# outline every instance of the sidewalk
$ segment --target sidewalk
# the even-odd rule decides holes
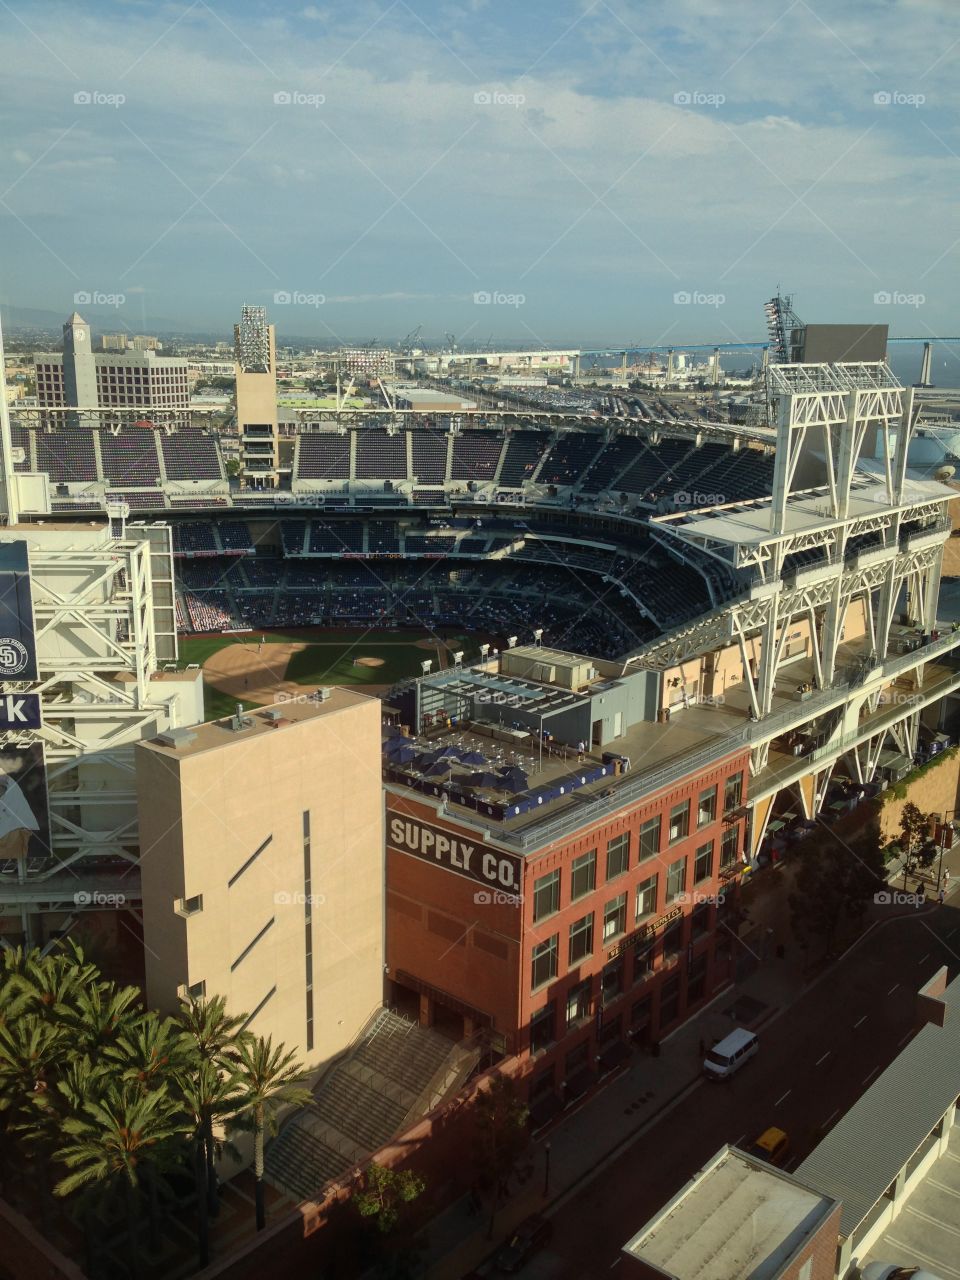
[[[607,1082],[536,1135],[531,1148],[533,1174],[497,1214],[492,1241],[487,1239],[488,1214],[471,1213],[465,1196],[429,1223],[423,1275],[429,1280],[460,1280],[478,1266],[518,1223],[534,1212],[553,1212],[603,1165],[617,1157],[644,1129],[660,1119],[702,1077],[702,1044],[710,1045],[738,1024],[759,1029],[785,1011],[844,958],[840,955],[811,974],[804,966],[803,952],[785,933],[786,907],[784,886],[780,884],[751,903],[752,939],[760,938],[754,971],[716,996],[705,1008],[661,1042],[659,1057],[638,1050],[626,1067],[610,1075]],[[871,907],[861,939],[878,923],[913,914],[913,907],[895,909],[883,905]],[[943,859],[951,874],[949,895],[955,902],[960,888],[960,845]],[[938,910],[935,894],[923,909],[926,914]],[[786,943],[786,958],[777,958],[776,946]],[[545,1187],[548,1161],[545,1146],[549,1145],[549,1187]]]

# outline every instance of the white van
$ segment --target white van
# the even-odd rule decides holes
[[[756,1034],[743,1028],[737,1028],[714,1046],[706,1055],[703,1065],[704,1074],[710,1079],[714,1080],[727,1078],[736,1072],[759,1049],[759,1041]]]

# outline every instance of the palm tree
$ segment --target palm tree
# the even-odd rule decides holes
[[[136,987],[117,988],[112,982],[96,982],[88,984],[80,991],[72,1008],[67,1014],[65,1020],[73,1029],[82,1047],[93,1054],[104,1053],[132,1030],[139,1012],[135,1007],[142,995]]]
[[[196,1054],[200,1061],[222,1062],[228,1060],[235,1063],[235,1048],[248,1015],[227,1015],[224,996],[215,996],[208,1000],[189,997],[184,1000],[180,1020],[188,1036],[193,1040]],[[206,1183],[209,1212],[212,1217],[218,1216],[219,1204],[215,1163],[215,1145],[212,1114],[207,1113],[203,1135],[206,1164]]]
[[[70,1014],[76,1001],[83,991],[99,979],[99,973],[95,966],[87,962],[80,948],[68,940],[61,951],[43,955],[37,948],[24,952],[18,949],[8,961],[6,968],[14,988],[25,1000],[25,1007],[42,1014],[50,1020],[58,1020]]]
[[[183,1120],[176,1101],[163,1089],[145,1093],[137,1086],[128,1082],[119,1086],[110,1083],[99,1100],[86,1102],[81,1115],[66,1117],[62,1128],[70,1140],[56,1154],[56,1158],[72,1170],[53,1188],[58,1196],[67,1196],[83,1188],[114,1186],[122,1187],[125,1196],[131,1273],[135,1277],[139,1274],[138,1241],[139,1194],[142,1179],[161,1163],[172,1146],[184,1133]]]
[[[115,1041],[104,1049],[105,1058],[117,1063],[121,1070],[121,1078],[135,1082],[145,1091],[159,1086],[189,1065],[194,1056],[194,1045],[175,1020],[150,1011],[133,1019],[126,1019],[119,1025]]]
[[[206,1158],[207,1134],[213,1134],[214,1124],[221,1124],[235,1115],[240,1102],[239,1089],[241,1077],[238,1071],[227,1066],[221,1067],[211,1059],[201,1059],[176,1073],[174,1078],[178,1096],[187,1117],[193,1151],[193,1163],[197,1199],[199,1263],[202,1268],[209,1263],[209,1170]]]
[[[255,1161],[256,1228],[259,1232],[265,1225],[264,1182],[263,1184],[265,1131],[276,1132],[276,1112],[283,1105],[305,1106],[312,1102],[312,1094],[303,1085],[305,1077],[301,1067],[294,1062],[295,1055],[281,1043],[274,1050],[271,1039],[246,1035],[239,1041],[236,1051],[242,1080],[243,1096],[241,1108],[255,1134]]]

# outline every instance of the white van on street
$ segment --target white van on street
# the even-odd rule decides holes
[[[717,1080],[727,1078],[736,1072],[759,1049],[759,1040],[755,1033],[739,1027],[730,1033],[713,1047],[706,1055],[703,1065],[704,1074],[710,1079]]]

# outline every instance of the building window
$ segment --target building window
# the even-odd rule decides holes
[[[700,793],[698,804],[698,827],[702,827],[714,821],[716,817],[717,795],[717,785]]]
[[[713,873],[713,862],[714,842],[710,841],[699,847],[696,851],[694,869],[694,883],[697,884],[710,878]]]
[[[622,1026],[622,1014],[618,1014],[600,1027],[597,1034],[597,1045],[599,1046],[608,1044],[620,1037]]]
[[[630,1024],[631,1030],[636,1031],[648,1026],[650,1022],[652,1000],[649,994],[635,1001],[631,1007]]]
[[[530,1051],[534,1054],[544,1051],[555,1041],[555,1009],[554,1002],[550,1001],[544,1008],[532,1016],[530,1026]]]
[[[741,773],[728,778],[725,783],[724,796],[724,811],[729,812],[739,807],[742,799],[742,787],[743,775]]]
[[[574,965],[593,952],[593,934],[594,916],[591,912],[570,926],[569,935],[569,964]]]
[[[656,855],[660,850],[661,826],[661,819],[659,815],[642,824],[640,828],[639,849],[640,860]]]
[[[663,983],[661,988],[659,1024],[661,1033],[664,1029],[676,1020],[679,1014],[680,975],[677,971]]]
[[[604,910],[603,939],[605,944],[613,938],[625,932],[626,926],[626,915],[627,893],[625,891],[607,903]]]
[[[633,982],[635,983],[646,980],[654,971],[654,959],[656,947],[656,939],[651,939],[639,945],[634,951],[633,972]]]
[[[534,947],[532,951],[532,989],[536,989],[557,976],[558,968],[558,948],[559,934],[552,937]]]
[[[665,963],[674,960],[680,953],[682,942],[683,920],[677,920],[666,929],[663,936],[663,957]]]
[[[668,904],[676,899],[685,890],[686,858],[679,858],[668,867],[666,899]]]
[[[724,830],[721,842],[721,869],[726,869],[737,861],[739,849],[739,823]]]
[[[182,916],[189,916],[197,913],[203,911],[203,895],[199,894],[188,898],[178,899],[175,911]]]
[[[706,989],[707,955],[705,951],[693,958],[688,968],[687,983],[687,999],[688,1005],[700,1000],[704,997]]]
[[[654,874],[637,885],[636,892],[636,904],[635,915],[637,922],[654,913],[657,908],[658,884],[658,875]]]
[[[565,1058],[565,1076],[568,1081],[588,1066],[590,1046],[589,1041],[584,1041],[568,1053]]]
[[[535,923],[557,912],[559,908],[560,894],[560,870],[557,869],[539,878],[534,881],[534,898],[533,919]]]
[[[606,877],[608,881],[626,872],[629,867],[629,854],[630,836],[627,832],[611,839],[607,847],[607,862]]]
[[[621,995],[624,989],[624,963],[622,955],[603,967],[601,984],[602,994],[602,1004],[604,1008]]]
[[[571,865],[571,901],[575,901],[594,890],[596,886],[596,850],[593,850],[575,859]]]
[[[194,999],[201,999],[206,997],[206,984],[205,980],[201,980],[188,986],[187,991],[188,996]]]
[[[568,1030],[589,1018],[591,1013],[592,993],[592,979],[588,978],[571,988],[567,995],[566,1024]]]
[[[689,815],[690,805],[688,800],[673,807],[670,812],[669,835],[669,842],[673,844],[686,837],[689,831]]]
[[[696,905],[691,916],[691,940],[696,941],[703,937],[709,932],[711,904],[704,902]]]

